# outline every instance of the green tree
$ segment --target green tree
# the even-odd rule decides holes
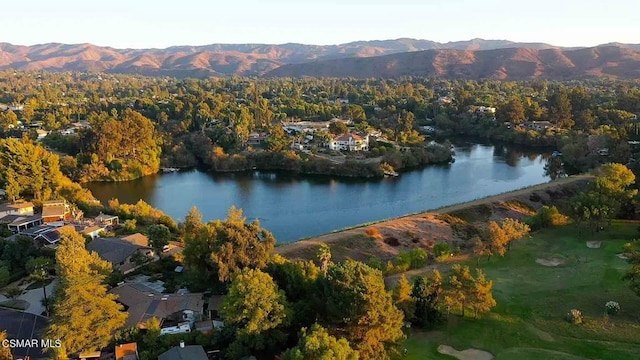
[[[629,286],[633,292],[640,296],[640,240],[637,239],[624,245],[624,252],[628,258],[627,260],[631,267],[624,276],[623,279],[629,282]]]
[[[276,240],[271,233],[261,227],[257,220],[251,223],[247,223],[240,209],[233,207],[229,210],[227,219],[223,221],[218,220],[204,225],[192,239],[187,238],[184,251],[185,263],[191,268],[201,273],[215,281],[226,282],[232,279],[233,275],[246,267],[258,269],[262,269],[267,265],[270,254],[274,248]]]
[[[415,304],[414,323],[422,327],[429,327],[434,325],[440,321],[442,316],[439,309],[441,297],[443,291],[442,286],[442,277],[438,270],[434,270],[431,274],[419,276],[415,278],[413,286],[412,297]]]
[[[148,227],[147,231],[149,239],[149,245],[155,250],[156,254],[160,254],[163,250],[164,246],[168,245],[171,237],[171,233],[168,227],[164,225],[160,224],[155,224]]]
[[[275,125],[270,128],[269,134],[271,135],[265,140],[265,142],[269,151],[280,152],[289,149],[291,145],[292,141],[287,135],[281,125]]]
[[[187,237],[191,238],[195,237],[199,229],[203,226],[202,221],[202,215],[194,205],[189,211],[186,216],[184,222],[180,223],[180,228],[182,236],[186,238]]]
[[[8,267],[6,266],[0,266],[0,288],[4,287],[9,283],[10,279],[10,271]]]
[[[390,293],[385,288],[383,277],[381,272],[359,262],[348,260],[330,267],[326,277],[320,279],[320,296],[324,303],[324,319],[328,326],[341,329],[345,337],[355,346],[362,358],[389,359],[398,341],[403,338],[402,327],[404,319],[402,312],[395,307]]]
[[[502,121],[506,121],[511,122],[515,124],[520,124],[526,119],[525,110],[519,97],[511,97],[508,102],[497,110],[497,117]]]
[[[342,338],[338,339],[328,333],[326,329],[315,323],[308,333],[306,327],[301,330],[300,339],[297,346],[286,351],[282,356],[282,360],[306,360],[310,359],[319,360],[358,360],[359,356],[358,352],[352,349],[346,339]]]
[[[329,124],[329,131],[331,134],[338,135],[344,134],[348,133],[348,128],[346,124],[344,122],[340,121],[334,121]]]
[[[528,218],[527,222],[533,230],[537,230],[542,228],[546,228],[551,226],[555,226],[566,225],[570,219],[568,217],[560,213],[556,206],[544,206],[538,210],[536,214]]]
[[[235,328],[237,338],[231,348],[235,355],[239,355],[235,349],[247,348],[251,350],[263,350],[278,347],[274,343],[283,338],[282,333],[276,329],[286,326],[290,319],[288,304],[283,291],[279,289],[271,277],[267,274],[258,269],[251,269],[247,268],[238,273],[231,284],[229,291],[222,305],[222,314],[226,324]]]
[[[568,96],[566,89],[560,88],[559,90],[555,91],[549,99],[549,110],[550,120],[554,123],[559,127],[564,128],[569,128],[573,127],[574,123],[572,116],[572,110],[571,103]]]

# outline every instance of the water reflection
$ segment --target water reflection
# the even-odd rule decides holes
[[[427,167],[404,173],[400,177],[370,180],[316,176],[298,176],[280,172],[256,172],[217,174],[193,171],[159,175],[124,183],[95,183],[87,185],[101,201],[116,197],[122,202],[133,203],[143,199],[177,219],[182,219],[192,206],[197,206],[202,213],[205,220],[224,218],[229,207],[235,205],[242,208],[249,219],[259,219],[263,225],[274,233],[279,241],[289,241],[321,234],[337,229],[362,223],[440,207],[547,181],[543,169],[544,163],[542,155],[538,152],[505,146],[495,146],[467,143],[455,148],[457,161],[450,165]]]

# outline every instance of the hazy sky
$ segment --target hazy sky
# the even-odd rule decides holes
[[[27,45],[50,42],[77,43],[89,42],[98,45],[125,48],[167,47],[174,45],[199,45],[215,43],[278,43],[295,42],[311,44],[336,44],[360,40],[379,40],[406,37],[446,42],[477,38],[550,43],[561,46],[589,46],[610,42],[640,43],[640,0],[540,0],[536,1],[508,0],[344,0],[340,1],[326,0],[178,0],[171,1],[151,0],[5,0],[1,5],[0,42]]]

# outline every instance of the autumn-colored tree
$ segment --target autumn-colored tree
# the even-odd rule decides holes
[[[406,321],[412,321],[415,315],[416,307],[416,302],[412,295],[413,287],[404,274],[402,274],[395,287],[393,293],[393,299],[397,307],[403,312]]]
[[[487,280],[482,270],[476,269],[475,278],[468,267],[457,264],[452,267],[450,275],[445,285],[444,295],[444,303],[448,311],[460,311],[464,318],[466,308],[471,308],[474,312],[475,317],[488,311],[496,305],[492,295],[492,281]]]
[[[84,351],[91,351],[102,348],[111,342],[116,331],[123,327],[127,316],[122,307],[116,301],[116,296],[107,293],[107,289],[102,283],[112,266],[94,253],[89,253],[84,247],[84,238],[73,230],[62,229],[60,244],[56,252],[57,273],[60,278],[60,283],[53,308],[53,315],[46,336],[62,339],[63,351],[67,353],[76,353]]]
[[[501,227],[507,238],[507,246],[509,251],[513,242],[517,240],[521,239],[526,236],[530,233],[531,229],[528,225],[516,219],[512,218],[506,218],[501,221]]]
[[[352,349],[346,339],[342,338],[338,339],[328,333],[326,329],[315,323],[308,332],[306,328],[301,329],[300,339],[297,346],[286,351],[282,356],[282,360],[306,360],[310,359],[319,360],[358,360],[359,356],[358,352]]]
[[[0,360],[13,360],[14,358],[11,352],[11,348],[8,346],[0,346]],[[0,331],[0,343],[1,345],[3,341],[7,339],[7,332],[5,331]]]
[[[485,240],[488,245],[490,252],[487,253],[489,261],[493,254],[497,254],[503,257],[506,252],[506,247],[509,241],[509,239],[507,235],[497,222],[493,221],[490,221],[487,226],[485,230]]]
[[[487,280],[484,273],[481,269],[476,269],[476,274],[473,280],[473,283],[471,287],[469,307],[474,311],[474,317],[477,318],[479,314],[483,314],[489,312],[492,308],[496,306],[496,302],[493,297],[492,292],[493,283],[491,280]]]

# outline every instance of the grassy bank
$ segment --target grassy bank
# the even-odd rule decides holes
[[[382,241],[372,241],[366,234],[366,230],[374,228],[382,234],[383,238],[392,237],[398,240],[402,247],[426,247],[430,244],[445,241],[450,243],[457,239],[450,226],[437,218],[438,214],[473,212],[496,217],[515,217],[529,215],[522,211],[525,208],[530,210],[562,200],[568,195],[567,191],[575,193],[575,189],[589,181],[591,177],[587,175],[582,175],[562,179],[552,182],[540,184],[512,191],[459,204],[447,206],[436,209],[368,223],[334,231],[328,234],[281,245],[276,248],[276,252],[288,258],[315,259],[315,252],[321,243],[326,243],[331,247],[332,253],[338,260],[350,257],[354,259],[365,260],[370,256],[377,256],[383,258],[387,258],[397,254],[400,248],[391,248]],[[509,204],[521,204],[523,209],[515,209]],[[530,200],[532,194],[536,194],[537,200]],[[414,241],[419,238],[419,242]]]
[[[629,265],[617,256],[625,242],[638,236],[637,223],[616,222],[609,230],[595,234],[593,239],[580,233],[574,225],[541,231],[515,244],[504,258],[482,259],[480,266],[494,283],[494,293],[498,306],[484,318],[478,320],[453,317],[444,325],[431,332],[411,331],[405,345],[409,351],[408,359],[452,359],[437,352],[439,344],[451,345],[457,349],[477,348],[491,352],[497,360],[506,359],[604,359],[619,360],[640,358],[640,298],[632,292],[621,278]],[[581,311],[586,320],[583,324],[573,325],[565,320],[566,313],[573,308]],[[621,309],[617,315],[609,317],[604,315],[604,304],[611,300],[619,302]],[[553,258],[564,259],[564,264],[553,268],[537,264],[536,259]],[[585,240],[601,241],[601,248],[588,248]],[[466,264],[475,268],[475,259],[469,259]]]

